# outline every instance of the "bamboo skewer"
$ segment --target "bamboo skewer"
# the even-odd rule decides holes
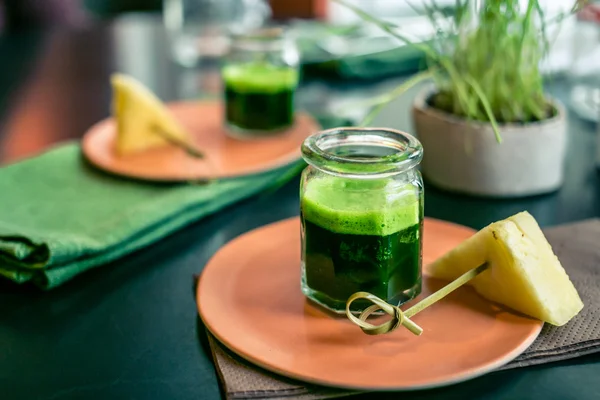
[[[191,144],[186,141],[182,140],[181,139],[169,134],[160,129],[154,129],[153,132],[159,136],[164,139],[169,143],[184,150],[188,154],[195,158],[199,158],[201,159],[205,157],[205,156],[201,151]]]
[[[367,292],[358,292],[352,295],[348,300],[346,304],[346,314],[349,319],[363,330],[366,334],[375,335],[389,333],[402,325],[414,334],[418,336],[422,334],[423,330],[420,326],[413,322],[410,318],[445,297],[483,272],[490,266],[486,263],[470,270],[458,278],[405,311],[402,311],[398,306],[394,306],[386,302],[378,297]],[[369,316],[380,309],[393,318],[379,325],[374,325],[366,321]],[[374,304],[367,308],[357,317],[350,312],[350,307],[353,302],[360,299],[367,300]]]
[[[204,160],[209,168],[215,170],[215,167],[210,158],[206,157],[204,153],[191,143],[169,134],[166,132],[153,126],[153,133],[154,133],[164,139],[170,144],[183,150],[187,154],[193,158],[198,159]],[[206,179],[190,180],[190,183],[195,184],[199,183],[204,184],[214,181],[215,179],[206,178]]]

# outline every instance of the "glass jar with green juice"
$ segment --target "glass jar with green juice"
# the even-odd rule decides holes
[[[224,86],[225,122],[229,132],[235,136],[253,137],[267,135],[283,131],[292,126],[294,122],[294,96],[299,80],[299,52],[293,40],[287,37],[281,29],[277,28],[259,30],[248,34],[233,36],[230,52],[222,68],[222,78]]]
[[[369,292],[395,305],[399,305],[417,296],[421,290],[423,206],[423,187],[422,178],[417,168],[422,158],[423,152],[420,142],[411,135],[391,129],[367,128],[339,128],[320,132],[306,139],[302,147],[303,158],[309,164],[302,174],[300,200],[302,228],[302,258],[301,289],[308,298],[334,312],[344,313],[347,299],[353,294],[360,291]],[[360,312],[371,303],[354,301],[352,312]]]

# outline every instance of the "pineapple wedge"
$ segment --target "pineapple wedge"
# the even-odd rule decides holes
[[[190,135],[173,116],[165,106],[151,91],[138,81],[128,75],[120,74],[114,74],[110,77],[113,90],[113,99],[112,108],[113,116],[117,122],[117,129],[116,152],[121,156],[144,151],[153,148],[172,145],[169,141],[162,136],[156,133],[158,129],[162,135],[169,137],[172,142],[190,143]]]
[[[453,280],[469,270],[487,262],[491,267],[469,282],[479,294],[495,302],[503,304],[513,309],[556,326],[564,325],[583,308],[583,304],[576,290],[535,220],[528,212],[522,212],[504,220],[493,223],[481,230],[452,250],[428,266],[428,271],[431,276],[447,280]]]

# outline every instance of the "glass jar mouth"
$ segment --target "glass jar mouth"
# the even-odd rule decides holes
[[[382,178],[408,171],[414,168],[421,162],[423,155],[423,149],[421,144],[414,136],[398,130],[387,128],[342,127],[321,131],[305,139],[301,149],[304,160],[309,164],[325,172],[340,176],[366,178]]]

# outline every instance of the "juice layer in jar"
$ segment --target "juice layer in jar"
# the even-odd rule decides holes
[[[264,132],[280,130],[293,125],[294,115],[294,94],[298,81],[298,73],[295,68],[274,66],[266,63],[250,63],[246,64],[233,64],[225,66],[222,73],[225,87],[225,107],[227,123],[235,129],[246,131],[260,131]]]
[[[417,187],[383,180],[373,181],[361,181],[330,176],[314,178],[306,186],[301,202],[304,238],[303,259],[304,263],[303,290],[308,297],[335,311],[344,312],[346,300],[355,292],[367,291],[392,303],[399,304],[409,300],[421,291],[421,257],[422,205]],[[366,306],[356,301],[357,310]]]

